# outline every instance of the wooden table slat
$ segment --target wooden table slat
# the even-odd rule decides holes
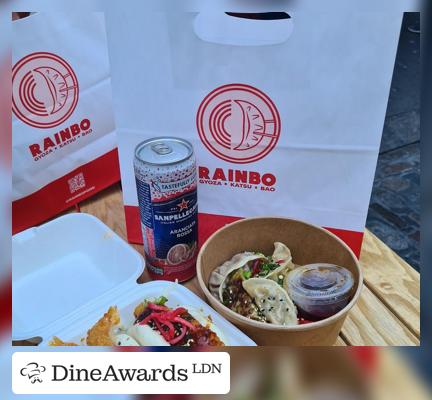
[[[347,344],[341,336],[340,335],[337,339],[336,344],[335,342],[334,346],[347,346]]]
[[[390,345],[401,346],[414,346],[419,345],[419,339],[394,315],[385,306],[367,287],[364,286],[362,294],[358,302],[353,308],[349,314],[343,326],[342,335],[349,345],[367,346],[370,345],[386,346]]]
[[[419,273],[403,260],[379,239],[369,231],[366,231],[360,260],[363,267],[366,286],[419,338],[420,333],[420,277]]]

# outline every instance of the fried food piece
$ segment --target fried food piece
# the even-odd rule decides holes
[[[49,346],[77,346],[79,345],[71,342],[64,342],[60,339],[57,337],[55,335],[51,341],[49,341]]]
[[[147,306],[148,305],[144,302],[142,302],[135,308],[134,313],[135,318],[137,318],[146,310]]]
[[[111,335],[112,331],[115,326],[120,324],[120,316],[117,307],[110,307],[108,311],[88,332],[86,341],[87,345],[92,346],[113,346],[114,344]]]

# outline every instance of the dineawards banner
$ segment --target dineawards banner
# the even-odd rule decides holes
[[[388,98],[402,17],[401,12],[340,12],[336,9],[321,13],[302,12],[300,3],[294,13],[263,15],[214,12],[189,13],[157,12],[135,13],[133,9],[120,9],[114,16],[129,23],[117,24],[112,14],[107,20],[122,181],[129,242],[142,243],[137,194],[133,166],[134,149],[139,142],[157,136],[174,136],[188,139],[194,145],[198,166],[199,229],[201,242],[220,226],[240,218],[266,215],[291,217],[326,227],[347,242],[358,256],[360,251]]]
[[[89,197],[120,179],[112,104],[111,83],[104,17],[103,13],[90,12],[50,13],[36,13],[26,18],[13,22],[12,115],[13,191],[12,215],[13,219],[13,232],[16,233],[45,220]]]
[[[225,352],[176,352],[174,356],[171,352],[108,352],[15,352],[12,357],[12,389],[15,394],[108,394],[227,394],[230,390],[230,355]]]

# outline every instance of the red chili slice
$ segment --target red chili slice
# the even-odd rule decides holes
[[[161,325],[157,319],[154,319],[154,322],[158,330],[164,338],[166,340],[169,342],[172,339],[169,336],[168,332],[167,332],[163,329]]]
[[[145,318],[141,321],[140,320],[139,325],[144,325],[151,321],[154,317],[156,314],[157,313],[152,313],[150,314]]]
[[[185,337],[187,330],[186,326],[183,325],[181,329],[182,329],[180,335],[171,340],[170,343],[172,345],[176,345],[178,343]]]
[[[157,311],[169,311],[169,309],[167,307],[159,305],[152,303],[148,303],[147,307],[150,309]]]
[[[158,327],[159,330],[159,325],[163,332],[167,334],[169,339],[173,338],[175,334],[175,330],[174,326],[171,321],[167,319],[166,316],[167,313],[152,313],[152,318],[155,323]],[[165,326],[168,330],[163,329]]]
[[[255,275],[259,273],[260,269],[259,267],[260,261],[258,258],[257,260],[255,260],[252,266],[252,274]]]
[[[179,307],[174,310],[170,312],[170,316],[174,317],[184,313],[188,311],[186,309],[182,307]]]
[[[188,321],[184,320],[184,319],[179,317],[175,317],[173,320],[189,328],[190,330],[195,331],[196,329],[196,327]]]
[[[162,315],[160,316],[167,320],[174,320],[172,319],[188,311],[185,308],[181,307],[178,308],[164,313],[159,314]]]
[[[188,321],[179,316],[187,312],[186,308],[180,307],[170,311],[167,307],[149,303],[147,307],[153,311],[145,318],[138,323],[143,326],[151,321],[153,321],[157,329],[164,338],[166,340],[172,344],[171,341],[174,341],[174,344],[178,343],[186,334],[187,330],[195,331],[196,327]],[[177,337],[175,337],[175,329],[174,322],[181,324],[181,334]]]
[[[175,330],[174,325],[170,322],[168,321],[164,321],[163,324],[164,325],[168,328],[168,334],[170,338],[170,339],[174,338],[175,334]]]

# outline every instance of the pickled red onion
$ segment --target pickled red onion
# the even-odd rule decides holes
[[[169,342],[172,345],[174,345],[178,343],[185,337],[187,330],[186,326],[183,325],[182,328],[180,335],[176,337]]]

